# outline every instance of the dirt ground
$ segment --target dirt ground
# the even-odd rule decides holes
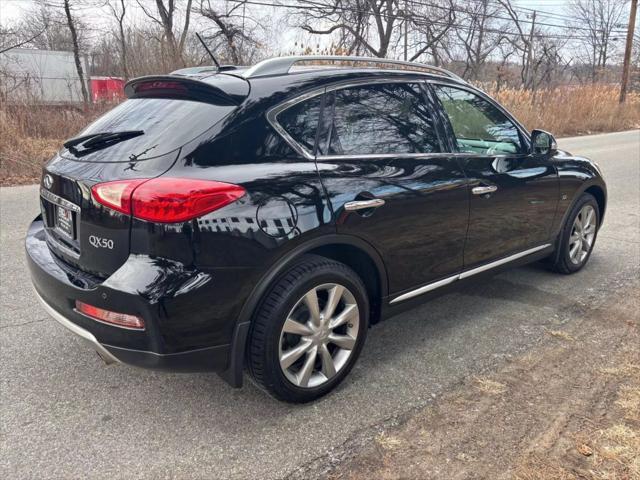
[[[345,445],[339,458],[322,458],[296,473],[293,477],[344,479],[491,479],[515,478],[519,480],[558,479],[597,479],[640,480],[640,287],[636,285],[622,292],[591,310],[578,304],[563,314],[577,318],[560,330],[547,330],[547,339],[521,357],[516,357],[500,371],[481,377],[469,378],[464,384],[436,399],[429,405],[378,431],[366,441],[355,440]]]

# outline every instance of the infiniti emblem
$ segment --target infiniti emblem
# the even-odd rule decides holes
[[[53,183],[53,178],[48,174],[44,175],[43,184],[47,189],[50,189],[52,187]]]

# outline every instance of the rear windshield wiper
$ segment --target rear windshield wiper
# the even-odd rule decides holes
[[[77,153],[78,151],[77,147],[82,147],[82,153],[89,151],[100,149],[121,141],[136,137],[144,134],[144,131],[140,130],[128,130],[130,131],[108,132],[97,133],[73,138],[66,141],[63,145],[64,147]]]

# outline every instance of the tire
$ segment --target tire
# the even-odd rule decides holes
[[[572,274],[577,272],[585,266],[589,259],[595,245],[600,222],[600,214],[598,205],[596,200],[590,193],[583,193],[579,198],[572,208],[563,227],[560,235],[557,249],[553,257],[552,270],[564,274]],[[590,223],[592,230],[586,229],[585,232],[591,232],[590,242],[587,249],[588,235],[582,236],[583,223],[589,216],[583,214],[592,210],[592,215]],[[580,252],[576,253],[572,247],[574,247],[579,243]],[[576,238],[582,238],[582,241],[576,241]],[[581,221],[577,218],[581,216]]]
[[[306,255],[271,285],[262,301],[255,316],[250,330],[247,361],[249,372],[259,387],[277,399],[294,403],[303,403],[317,399],[334,389],[347,375],[355,363],[363,347],[368,327],[369,311],[369,302],[364,284],[357,274],[344,264],[321,256]],[[313,315],[314,296],[318,307]],[[336,306],[331,314],[331,304]]]

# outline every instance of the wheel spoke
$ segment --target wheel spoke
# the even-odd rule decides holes
[[[577,233],[573,233],[575,234],[572,234],[569,240],[569,245],[573,245],[576,242],[580,240],[580,235]]]
[[[355,338],[348,335],[343,335],[332,333],[328,336],[328,341],[346,350],[352,350],[355,345]]]
[[[359,310],[355,296],[346,286],[332,282],[317,284],[305,292],[293,306],[281,325],[279,345],[277,353],[282,373],[291,384],[303,389],[314,388],[327,382],[346,366],[354,354],[360,331]]]
[[[319,308],[317,292],[315,288],[307,293],[304,298],[304,302],[309,310],[311,320],[314,325],[319,326],[320,324],[320,312]]]
[[[358,312],[356,304],[349,304],[351,305],[346,305],[342,312],[336,317],[332,319],[329,328],[334,329],[346,323],[357,315]]]
[[[301,341],[297,346],[285,352],[281,355],[280,362],[282,368],[286,370],[288,368],[300,358],[304,354],[309,350],[311,346],[311,342],[307,341]]]
[[[309,379],[310,379],[314,369],[315,361],[317,354],[317,346],[307,352],[307,356],[303,365],[296,377],[298,381],[298,385],[304,387],[308,386]]]
[[[306,325],[296,321],[288,317],[284,324],[283,329],[284,332],[297,335],[304,336],[313,335],[313,330]]]
[[[569,254],[571,259],[577,261],[578,259],[577,255],[580,250],[581,244],[580,240],[574,244],[571,248]]]
[[[344,287],[339,285],[335,285],[330,291],[326,305],[323,312],[324,317],[325,321],[328,321],[334,313],[336,308],[342,297],[344,291]]]
[[[585,207],[586,211],[582,216],[582,221],[583,231],[588,227],[590,226],[594,211],[591,207]]]
[[[328,379],[334,376],[336,372],[334,361],[328,349],[326,344],[321,344],[319,348],[319,353],[321,358],[322,364],[322,372],[325,376]]]

